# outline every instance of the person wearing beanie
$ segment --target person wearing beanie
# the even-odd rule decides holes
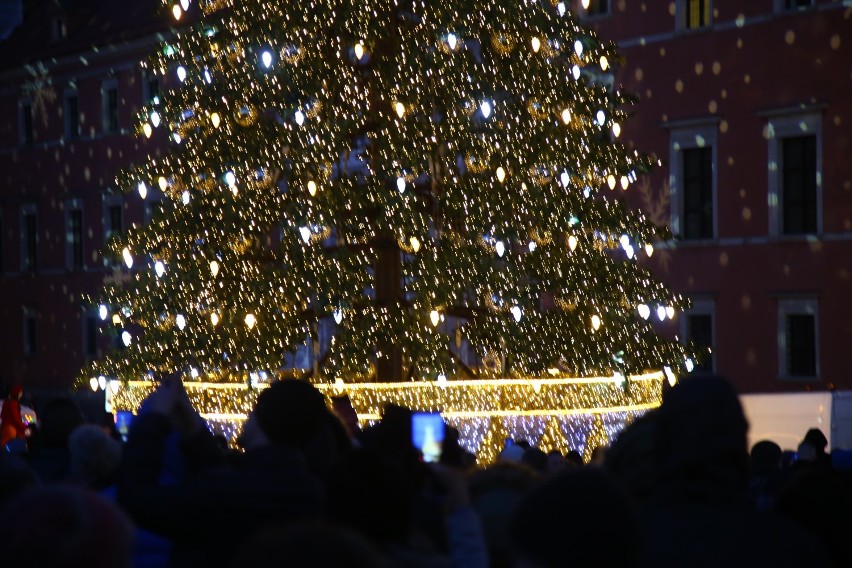
[[[319,518],[325,507],[325,489],[319,478],[309,469],[307,456],[318,439],[327,439],[328,413],[322,395],[311,385],[303,381],[287,380],[276,382],[261,393],[245,424],[239,441],[246,451],[231,460],[224,454],[191,405],[179,375],[172,375],[162,380],[161,384],[142,404],[129,432],[117,492],[118,501],[138,526],[170,538],[174,543],[171,565],[187,566],[229,566],[234,552],[245,539],[270,526]],[[185,463],[186,477],[167,484],[159,480],[167,439],[174,434],[180,437],[180,457]],[[228,538],[222,538],[222,530],[226,530]]]

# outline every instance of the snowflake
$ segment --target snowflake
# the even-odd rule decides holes
[[[47,126],[48,118],[48,108],[56,101],[57,95],[50,75],[47,68],[44,63],[40,62],[34,65],[26,65],[27,72],[31,75],[32,79],[26,83],[23,88],[24,93],[31,99],[33,116],[37,117],[40,113],[44,126]]]

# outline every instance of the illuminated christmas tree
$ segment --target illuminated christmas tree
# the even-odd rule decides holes
[[[685,302],[652,277],[636,259],[653,253],[652,243],[670,235],[618,199],[651,165],[651,160],[617,141],[629,97],[611,84],[617,51],[580,25],[562,3],[510,0],[487,4],[458,0],[420,2],[313,0],[306,2],[201,0],[199,21],[180,29],[145,65],[175,85],[143,111],[139,135],[168,131],[169,151],[127,169],[118,179],[120,189],[150,200],[158,189],[165,198],[150,222],[110,242],[108,253],[126,261],[130,277],[113,279],[93,301],[125,345],[83,371],[82,375],[141,379],[150,368],[167,371],[189,365],[210,380],[244,382],[251,371],[275,371],[322,326],[333,326],[333,338],[315,366],[315,375],[348,382],[477,377],[621,376],[685,365],[686,348],[656,333],[649,316],[671,317]],[[457,348],[464,341],[479,358],[466,365]],[[180,20],[190,2],[166,5]]]

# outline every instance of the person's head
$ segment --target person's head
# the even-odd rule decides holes
[[[13,385],[9,391],[8,398],[20,401],[23,395],[23,389],[21,385]]]
[[[810,428],[807,432],[803,440],[805,442],[810,443],[818,454],[825,453],[828,442],[827,438],[819,428]]]
[[[7,455],[0,454],[0,512],[4,509],[7,503],[11,501],[26,490],[36,487],[40,485],[40,481],[36,473],[29,464],[23,458],[16,455],[6,454]]]
[[[111,482],[121,460],[122,451],[121,444],[112,438],[99,426],[87,424],[77,427],[69,438],[70,463],[70,472],[72,479],[88,487],[102,487]]]
[[[516,565],[532,568],[559,568],[566,565],[579,566],[630,566],[638,563],[639,543],[639,531],[635,513],[628,499],[619,486],[600,468],[572,469],[546,479],[528,493],[514,513],[509,528],[509,533],[515,552]],[[613,519],[617,519],[615,533],[600,528],[612,525]]]
[[[72,432],[79,426],[85,423],[85,419],[78,405],[70,398],[61,397],[52,400],[46,404],[39,414],[40,430],[40,440],[43,446],[48,447],[65,448]]]
[[[277,568],[281,566],[345,566],[349,568],[382,568],[385,564],[382,556],[371,543],[353,531],[326,523],[312,523],[270,528],[244,542],[234,559],[232,568]]]
[[[246,421],[240,440],[241,445],[247,449],[269,444],[280,444],[299,447],[305,444],[313,435],[318,427],[326,420],[329,413],[322,394],[314,387],[305,381],[290,379],[277,381],[259,394],[256,405]]]
[[[130,568],[133,537],[133,527],[127,517],[112,503],[90,491],[70,486],[55,485],[30,490],[14,499],[0,515],[0,545],[3,566],[66,566],[70,568]]]
[[[566,466],[569,468],[580,468],[584,466],[584,462],[582,456],[580,452],[576,450],[570,450],[565,457]]]
[[[782,451],[780,446],[776,443],[770,440],[763,440],[754,444],[750,453],[750,465],[753,474],[768,474],[780,470],[782,466]]]
[[[566,467],[565,460],[562,454],[559,450],[551,450],[547,455],[547,469],[548,473],[557,473],[561,471]]]
[[[526,450],[521,458],[521,462],[528,466],[540,474],[544,474],[547,470],[548,462],[548,457],[544,452],[536,447],[531,448]]]

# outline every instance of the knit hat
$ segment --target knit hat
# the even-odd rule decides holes
[[[274,383],[260,394],[253,413],[266,437],[274,444],[300,445],[307,441],[327,419],[329,414],[323,395],[312,385],[304,381],[293,379],[287,379]]]

